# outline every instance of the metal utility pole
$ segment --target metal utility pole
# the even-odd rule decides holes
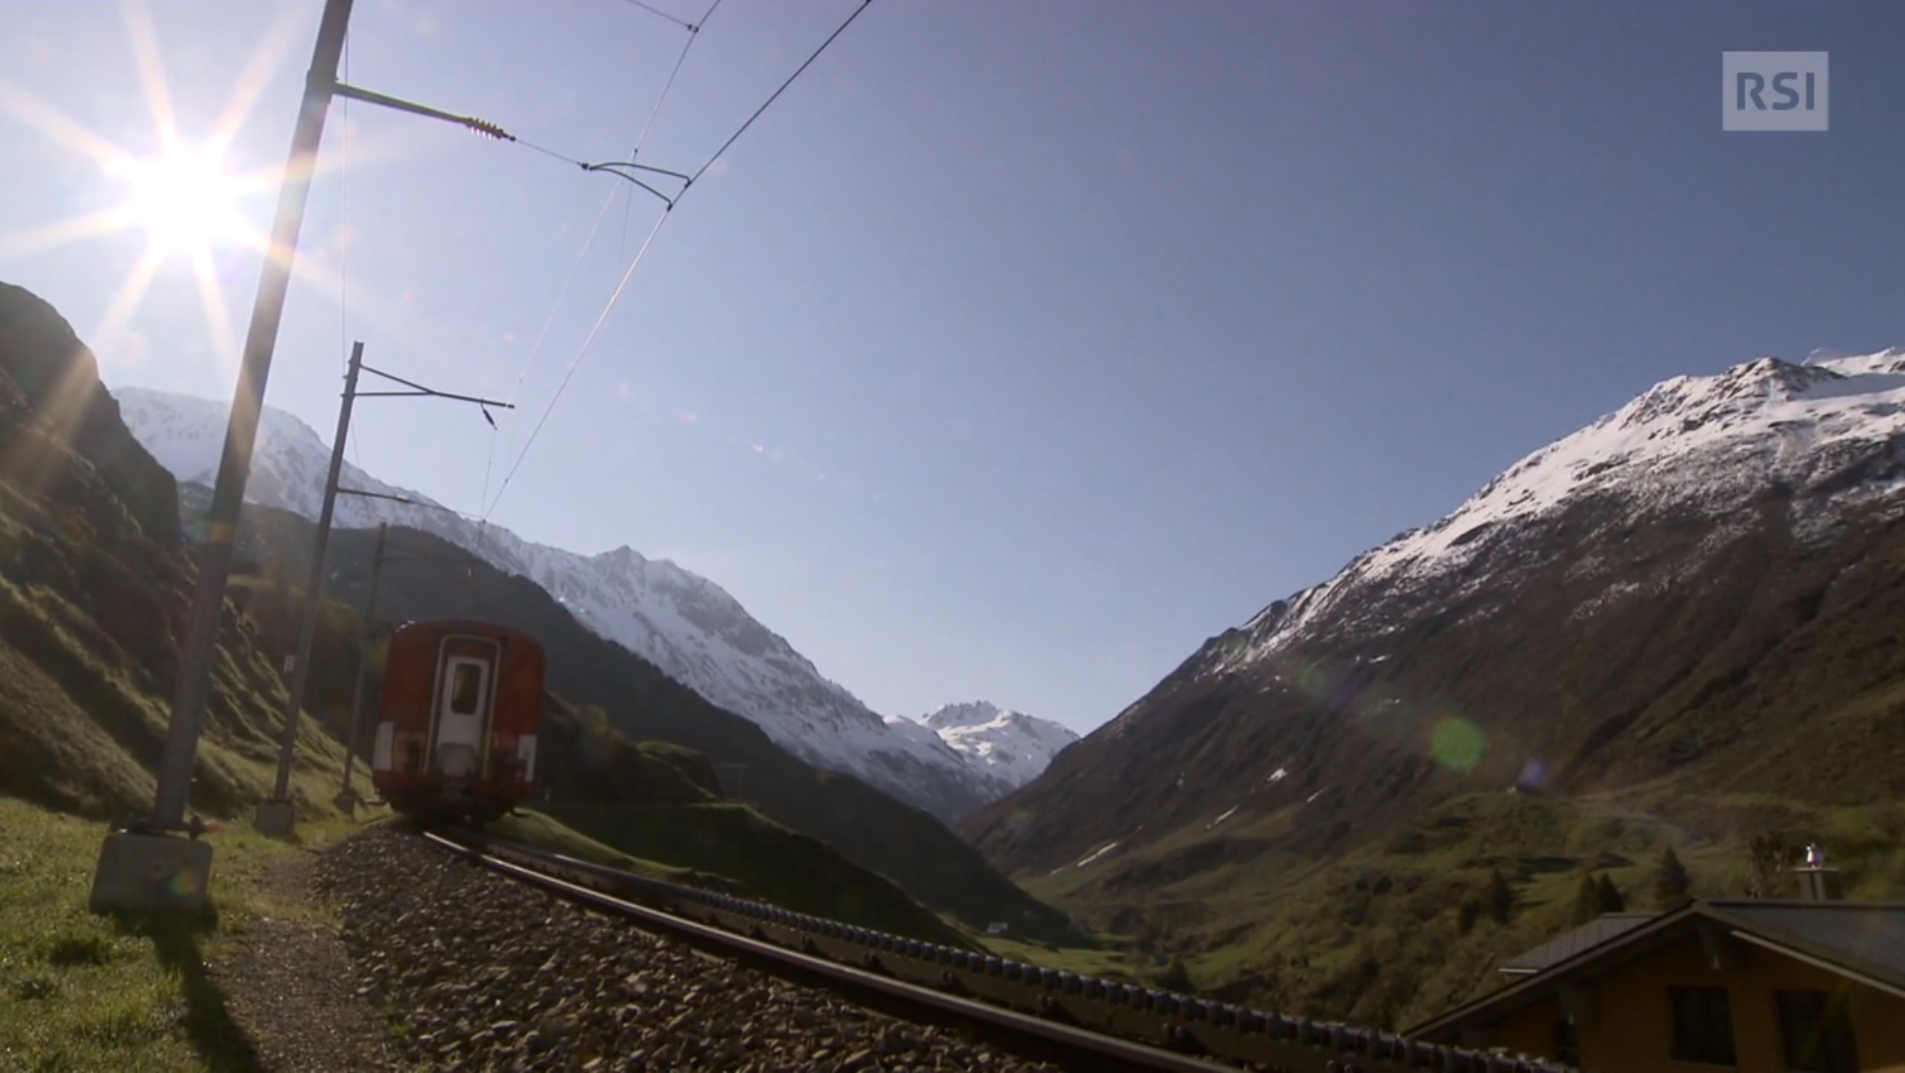
[[[96,870],[89,904],[96,911],[198,910],[204,905],[211,864],[211,845],[195,838],[201,827],[184,823],[199,728],[209,691],[210,663],[222,611],[238,517],[305,208],[354,0],[326,0],[288,157],[242,360],[208,519],[207,541],[200,555],[193,616],[186,636],[152,815],[107,835]],[[189,842],[165,836],[167,831],[190,830],[194,836]]]
[[[260,805],[256,826],[262,833],[287,834],[295,823],[288,788],[299,721],[300,707],[306,688],[319,611],[327,548],[358,378],[362,366],[363,342],[355,341],[348,364],[343,395],[315,536],[306,588],[303,624],[294,661],[273,798]]]
[[[155,828],[181,830],[199,726],[209,688],[209,666],[227,583],[241,505],[301,224],[353,0],[327,0],[294,138],[233,401],[221,463],[207,519],[206,544],[200,554],[199,575],[192,625],[186,640],[153,819]]]
[[[184,822],[198,737],[210,689],[210,672],[243,497],[299,235],[329,105],[339,95],[456,124],[497,140],[518,140],[494,124],[345,85],[336,79],[354,0],[325,0],[250,322],[202,547],[192,618],[182,647],[179,673],[152,815],[133,819],[108,834],[97,865],[90,902],[94,911],[197,911],[204,906],[211,865],[211,847],[197,838],[203,824]],[[277,797],[282,800],[287,777],[280,768]],[[177,830],[191,833],[189,842],[166,836]]]
[[[366,495],[373,498],[398,498],[338,487],[354,402],[361,397],[429,396],[467,402],[486,407],[513,408],[513,403],[438,391],[363,364],[361,342],[354,346],[347,372],[345,387],[314,541],[298,649],[294,659],[292,680],[289,689],[273,798],[260,804],[254,827],[262,833],[277,836],[289,834],[295,826],[295,808],[289,796],[289,779],[295,756],[298,724],[308,682],[308,671],[321,602],[326,550],[337,494]],[[359,392],[356,386],[361,371],[401,384],[413,390]]]
[[[346,761],[338,804],[348,815],[353,814],[357,799],[352,786],[356,744],[365,700],[364,693],[367,683],[376,599],[381,572],[388,523],[380,522],[374,544],[372,576],[362,614],[359,661],[353,695],[353,704],[346,739]]]

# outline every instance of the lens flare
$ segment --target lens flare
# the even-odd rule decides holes
[[[1525,763],[1517,778],[1517,785],[1537,789],[1545,783],[1547,774],[1545,764],[1538,758],[1530,757]]]
[[[1487,751],[1486,734],[1472,722],[1458,716],[1444,718],[1436,725],[1431,738],[1431,753],[1437,762],[1453,770],[1468,772],[1480,763]]]
[[[176,873],[168,880],[166,885],[168,893],[177,899],[184,900],[201,892],[200,888],[199,877],[188,870]]]

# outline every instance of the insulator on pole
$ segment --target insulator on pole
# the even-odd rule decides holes
[[[517,139],[497,125],[474,117],[465,117],[460,120],[468,128],[480,134],[502,141],[516,141]]]

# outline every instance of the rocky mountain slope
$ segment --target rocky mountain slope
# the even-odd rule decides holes
[[[1714,376],[1675,378],[1515,465],[1442,520],[1358,556],[1331,580],[1272,603],[1250,621],[1214,637],[1117,718],[1060,754],[1041,777],[961,824],[992,860],[1020,876],[1070,875],[1064,907],[1201,943],[1237,942],[1280,921],[1260,900],[1294,875],[1378,844],[1464,794],[1518,791],[1571,800],[1650,786],[1688,824],[1708,822],[1720,798],[1851,807],[1905,793],[1905,387],[1905,350],[1796,364],[1765,357]],[[1254,917],[1222,917],[1209,907],[1213,890],[1257,903]],[[1267,969],[1230,964],[1231,976]]]
[[[339,497],[334,515],[338,528],[365,528],[386,521],[435,533],[501,569],[527,577],[564,603],[589,628],[651,661],[713,703],[755,721],[779,745],[821,767],[847,772],[950,822],[1010,788],[987,763],[969,764],[966,754],[935,735],[883,719],[757,620],[717,584],[664,560],[650,560],[626,546],[591,557],[523,540],[504,528],[480,524],[443,509],[421,493],[387,485],[345,462],[343,485],[414,500],[417,505],[360,497]],[[126,421],[140,441],[182,483],[213,484],[225,426],[226,403],[129,386],[118,392]],[[265,408],[246,499],[313,518],[318,515],[330,448],[306,425],[284,411]]]

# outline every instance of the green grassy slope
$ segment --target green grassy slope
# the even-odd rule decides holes
[[[1185,829],[1124,854],[1116,850],[1082,868],[1070,865],[1020,877],[1033,892],[1077,911],[1112,943],[1145,956],[1130,959],[1155,979],[1157,961],[1181,956],[1192,989],[1272,1008],[1404,1028],[1498,985],[1497,964],[1569,929],[1576,888],[1583,874],[1610,876],[1636,912],[1658,909],[1652,886],[1660,849],[1671,844],[1692,873],[1694,894],[1737,897],[1746,893],[1752,836],[1771,835],[1793,850],[1812,840],[1832,847],[1852,898],[1905,895],[1905,810],[1893,803],[1870,806],[1800,805],[1759,795],[1689,797],[1669,783],[1624,792],[1567,800],[1497,792],[1455,798],[1378,841],[1331,860],[1315,861],[1280,848],[1306,819],[1300,807],[1247,819],[1222,834]],[[1511,910],[1498,920],[1487,899],[1491,872],[1499,871],[1515,896]],[[1789,873],[1775,878],[1774,894],[1797,895]],[[1060,961],[1033,947],[1032,960]]]
[[[175,485],[119,423],[116,405],[97,380],[93,359],[54,310],[18,288],[0,284],[0,668],[0,793],[99,818],[116,818],[149,806],[179,666],[173,612],[195,583],[191,556],[181,549]],[[211,817],[234,818],[271,791],[275,773],[276,719],[286,703],[282,677],[235,608],[226,604],[212,670],[212,689],[191,792],[191,806]],[[291,789],[304,815],[327,815],[341,775],[342,750],[317,727],[304,726]]]

